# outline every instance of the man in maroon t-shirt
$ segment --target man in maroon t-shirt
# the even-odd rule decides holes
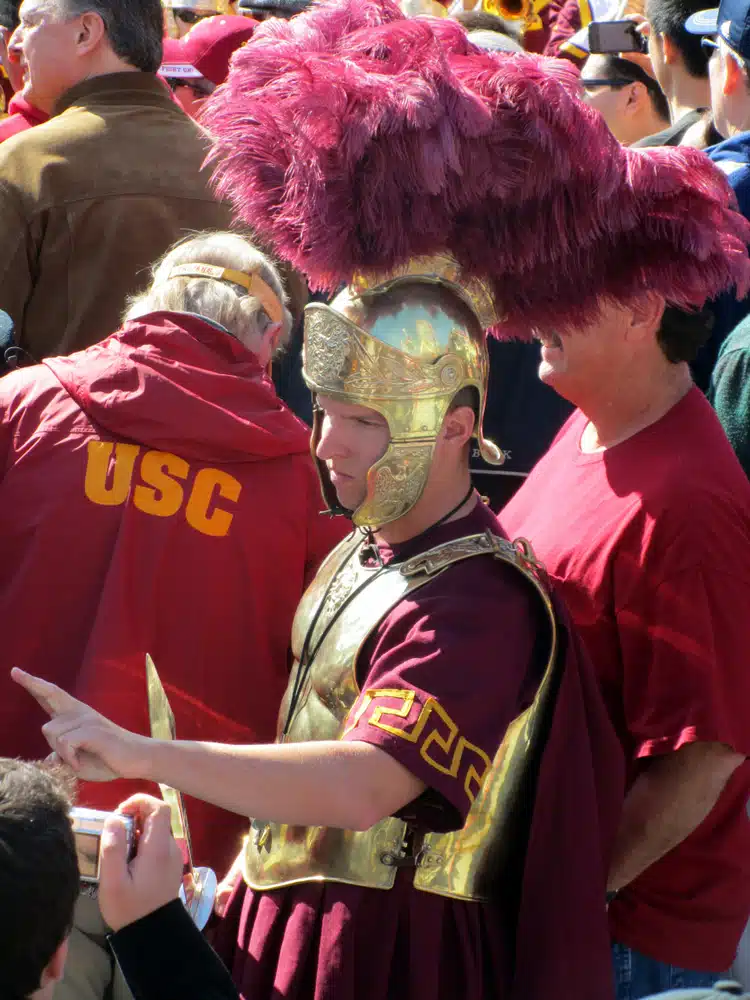
[[[507,532],[529,538],[565,600],[594,663],[629,764],[628,792],[608,889],[616,894],[609,909],[619,999],[630,1000],[676,986],[708,986],[730,965],[750,908],[750,829],[745,808],[750,790],[750,672],[746,666],[750,637],[750,487],[713,411],[691,379],[688,363],[702,340],[701,317],[676,314],[658,294],[644,293],[628,305],[607,304],[585,329],[561,338],[550,331],[542,333],[541,379],[579,407],[500,518]]]

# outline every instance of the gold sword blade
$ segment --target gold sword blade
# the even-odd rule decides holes
[[[165,691],[152,657],[146,654],[146,672],[150,726],[152,738],[160,740],[174,740],[176,736],[174,716]],[[189,829],[183,794],[165,784],[159,784],[161,795],[170,808],[172,832],[176,840],[183,850],[184,859],[190,870],[194,869]]]

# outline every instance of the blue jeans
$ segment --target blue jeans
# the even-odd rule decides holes
[[[727,973],[703,972],[684,969],[659,962],[618,943],[612,943],[612,958],[616,1000],[639,1000],[667,990],[691,988],[710,987],[718,980],[727,978]]]

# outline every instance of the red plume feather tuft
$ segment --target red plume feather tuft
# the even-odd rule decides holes
[[[468,274],[488,282],[507,317],[501,333],[527,337],[534,327],[566,330],[590,316],[601,296],[624,300],[648,287],[682,308],[696,307],[734,285],[742,295],[750,288],[750,224],[736,212],[728,182],[701,152],[687,148],[624,150],[611,135],[598,114],[577,99],[576,73],[570,66],[537,57],[483,52],[470,44],[462,27],[450,19],[405,18],[393,0],[325,0],[290,21],[266,21],[234,58],[229,78],[208,105],[205,121],[214,138],[215,179],[221,195],[230,199],[243,219],[284,258],[307,274],[313,287],[334,291],[358,272],[384,272],[414,257],[449,251]]]

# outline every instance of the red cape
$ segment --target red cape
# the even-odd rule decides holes
[[[522,879],[516,938],[516,961],[512,1000],[548,1000],[554,996],[574,1000],[607,1000],[614,995],[609,933],[605,901],[609,863],[620,820],[625,781],[624,760],[620,744],[610,722],[590,662],[578,638],[570,630],[567,613],[559,601],[555,601],[561,640],[559,655],[565,659],[556,704],[538,776]]]

